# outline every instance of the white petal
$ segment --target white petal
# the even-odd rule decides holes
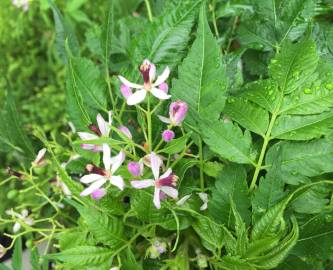
[[[155,86],[157,86],[164,82],[169,76],[170,72],[170,70],[167,66],[159,77],[158,75],[156,82],[155,80],[154,85]]]
[[[13,227],[13,233],[17,233],[20,229],[21,227],[20,223],[16,222]]]
[[[82,196],[86,196],[89,195],[99,188],[104,185],[107,180],[104,178],[101,179],[96,181],[92,183],[89,187],[82,191],[80,195]]]
[[[159,99],[164,100],[171,98],[171,95],[166,94],[166,93],[161,90],[157,88],[153,88],[152,87],[151,92],[155,97]]]
[[[184,205],[184,204],[191,196],[191,194],[187,194],[189,195],[186,195],[176,202],[176,205],[180,206]]]
[[[102,178],[103,178],[103,176],[98,174],[89,174],[87,175],[86,175],[80,178],[80,182],[86,184],[88,184],[96,181]]]
[[[141,102],[145,99],[147,93],[146,90],[142,89],[137,91],[136,92],[128,97],[127,102],[128,105],[135,105]]]
[[[203,211],[207,209],[208,208],[208,204],[206,203],[204,203],[200,208],[201,211]]]
[[[158,118],[164,123],[170,124],[171,122],[169,118],[159,115],[158,114]]]
[[[35,224],[33,223],[35,223],[33,218],[29,217],[28,217],[24,219],[24,221],[27,225],[31,226]]]
[[[97,119],[98,127],[102,135],[107,136],[108,136],[110,131],[110,126],[109,128],[108,122],[105,121],[101,114],[97,114],[96,121]]]
[[[108,111],[108,124],[111,125],[112,123],[112,111]]]
[[[156,208],[159,209],[161,208],[160,201],[160,190],[159,188],[155,188],[154,193],[154,197],[153,201]]]
[[[159,177],[159,169],[161,165],[161,161],[159,157],[153,152],[152,151],[150,155],[151,165],[152,171],[155,179],[158,179]]]
[[[163,192],[174,199],[176,199],[178,196],[178,190],[174,188],[167,186],[162,186],[161,189]]]
[[[163,174],[159,177],[159,178],[163,179],[161,178],[166,178],[167,177],[172,173],[172,169],[171,168],[167,168],[169,169]]]
[[[154,64],[150,63],[149,78],[151,83],[153,80],[155,80],[156,74],[156,66]]]
[[[148,188],[146,187],[154,186],[155,182],[154,180],[149,179],[147,180],[134,180],[130,182],[133,187],[137,189]]]
[[[103,144],[103,163],[106,170],[110,170],[111,166],[111,150],[108,144]]]
[[[143,86],[138,84],[133,83],[129,81],[125,78],[124,77],[119,75],[118,77],[121,82],[125,85],[131,88],[139,89],[144,87]]]
[[[38,153],[35,160],[34,161],[35,164],[38,164],[44,157],[46,153],[46,148],[42,148]]]
[[[199,192],[201,193],[197,193],[201,200],[205,203],[209,202],[208,201],[208,194],[204,192]]]
[[[125,185],[122,177],[120,176],[112,176],[110,179],[110,183],[116,186],[121,190],[123,190]]]
[[[120,151],[119,154],[112,159],[112,163],[111,172],[113,173],[121,166],[125,159],[125,153],[122,151]]]
[[[83,140],[93,140],[98,139],[98,136],[97,135],[86,132],[78,132],[78,136]]]

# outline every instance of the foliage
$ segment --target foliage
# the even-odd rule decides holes
[[[1,64],[3,75],[0,79],[2,101],[0,139],[3,165],[10,165],[0,183],[0,199],[5,202],[0,208],[0,227],[12,243],[4,247],[0,244],[0,255],[13,248],[12,265],[13,270],[22,269],[22,240],[31,251],[31,269],[46,269],[49,261],[54,269],[185,269],[224,269],[228,270],[285,269],[330,269],[333,264],[332,241],[333,129],[332,32],[330,25],[332,10],[328,1],[307,0],[286,1],[159,0],[99,1],[93,4],[86,0],[56,1],[40,0],[29,4],[29,10],[25,11],[7,0],[0,3]],[[40,256],[36,247],[43,240],[47,243],[45,252]],[[29,41],[26,46],[14,46],[20,39]],[[9,269],[1,263],[0,269]],[[1,7],[9,9],[7,15]]]

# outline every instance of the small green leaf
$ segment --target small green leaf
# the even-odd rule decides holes
[[[166,147],[158,151],[159,152],[165,153],[170,155],[173,154],[178,153],[184,150],[187,142],[190,137],[192,133],[193,132],[190,132],[185,135],[179,138],[175,139],[168,143]]]

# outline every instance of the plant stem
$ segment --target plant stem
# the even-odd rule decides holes
[[[200,137],[199,148],[199,152],[200,168],[200,187],[203,193],[205,188],[204,181],[204,171],[203,173],[204,168],[203,151],[202,143],[202,139]]]
[[[151,8],[149,0],[145,0],[146,10],[147,8],[148,18],[151,23],[153,21],[153,17]]]
[[[213,25],[216,37],[219,38],[219,33],[216,21],[215,6],[215,2],[214,5],[212,8],[212,9]]]
[[[152,149],[152,127],[151,118],[150,101],[150,94],[148,94],[147,109],[147,121],[148,137],[148,142],[149,150],[151,153]]]
[[[272,129],[274,125],[275,121],[277,117],[277,113],[273,113],[270,121],[269,126],[265,135],[263,144],[259,157],[255,170],[250,186],[249,190],[252,191],[254,188],[256,184],[259,173],[262,168],[262,165],[265,155],[268,144],[271,138],[270,136],[271,136]]]

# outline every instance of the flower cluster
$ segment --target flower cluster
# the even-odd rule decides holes
[[[116,149],[112,149],[106,142],[96,143],[101,138],[107,138],[114,129],[111,125],[113,124],[112,113],[109,111],[109,117],[107,122],[100,113],[96,118],[97,126],[93,124],[89,125],[90,132],[78,132],[78,136],[84,141],[81,145],[83,149],[95,152],[102,152],[103,169],[95,164],[87,164],[86,167],[87,174],[81,177],[80,182],[88,186],[81,192],[81,196],[90,196],[97,201],[106,195],[108,186],[112,185],[123,191],[125,187],[124,177],[115,173],[121,167],[125,160],[128,149],[124,148],[119,150],[115,156],[110,156]],[[156,208],[161,208],[161,201],[169,197],[176,199],[178,198],[178,190],[176,189],[178,177],[173,173],[171,168],[165,169],[163,162],[163,157],[159,156],[152,148],[152,143],[147,136],[145,144],[148,148],[144,146],[139,147],[141,151],[146,150],[143,157],[137,156],[134,152],[131,156],[134,160],[129,161],[127,165],[128,171],[134,179],[129,179],[130,184],[133,188],[138,189],[153,187],[154,191],[153,202]],[[168,93],[169,87],[166,81],[169,77],[170,71],[168,67],[156,78],[156,66],[148,60],[144,60],[139,69],[143,79],[143,84],[139,84],[131,82],[122,76],[117,76],[122,83],[120,90],[125,99],[127,104],[131,106],[143,102],[147,95],[151,95],[162,101],[172,98]],[[168,128],[161,133],[161,143],[168,143],[174,139],[176,135],[172,128],[181,126],[185,118],[188,108],[186,103],[178,100],[171,103],[169,109],[169,117],[157,116],[161,121],[168,124]],[[121,124],[116,129],[127,138],[133,142],[133,137],[128,127]],[[145,166],[151,168],[151,174],[154,178],[147,178],[148,172],[145,173]],[[149,106],[145,112],[151,113]],[[153,131],[148,129],[146,133],[150,133]]]

